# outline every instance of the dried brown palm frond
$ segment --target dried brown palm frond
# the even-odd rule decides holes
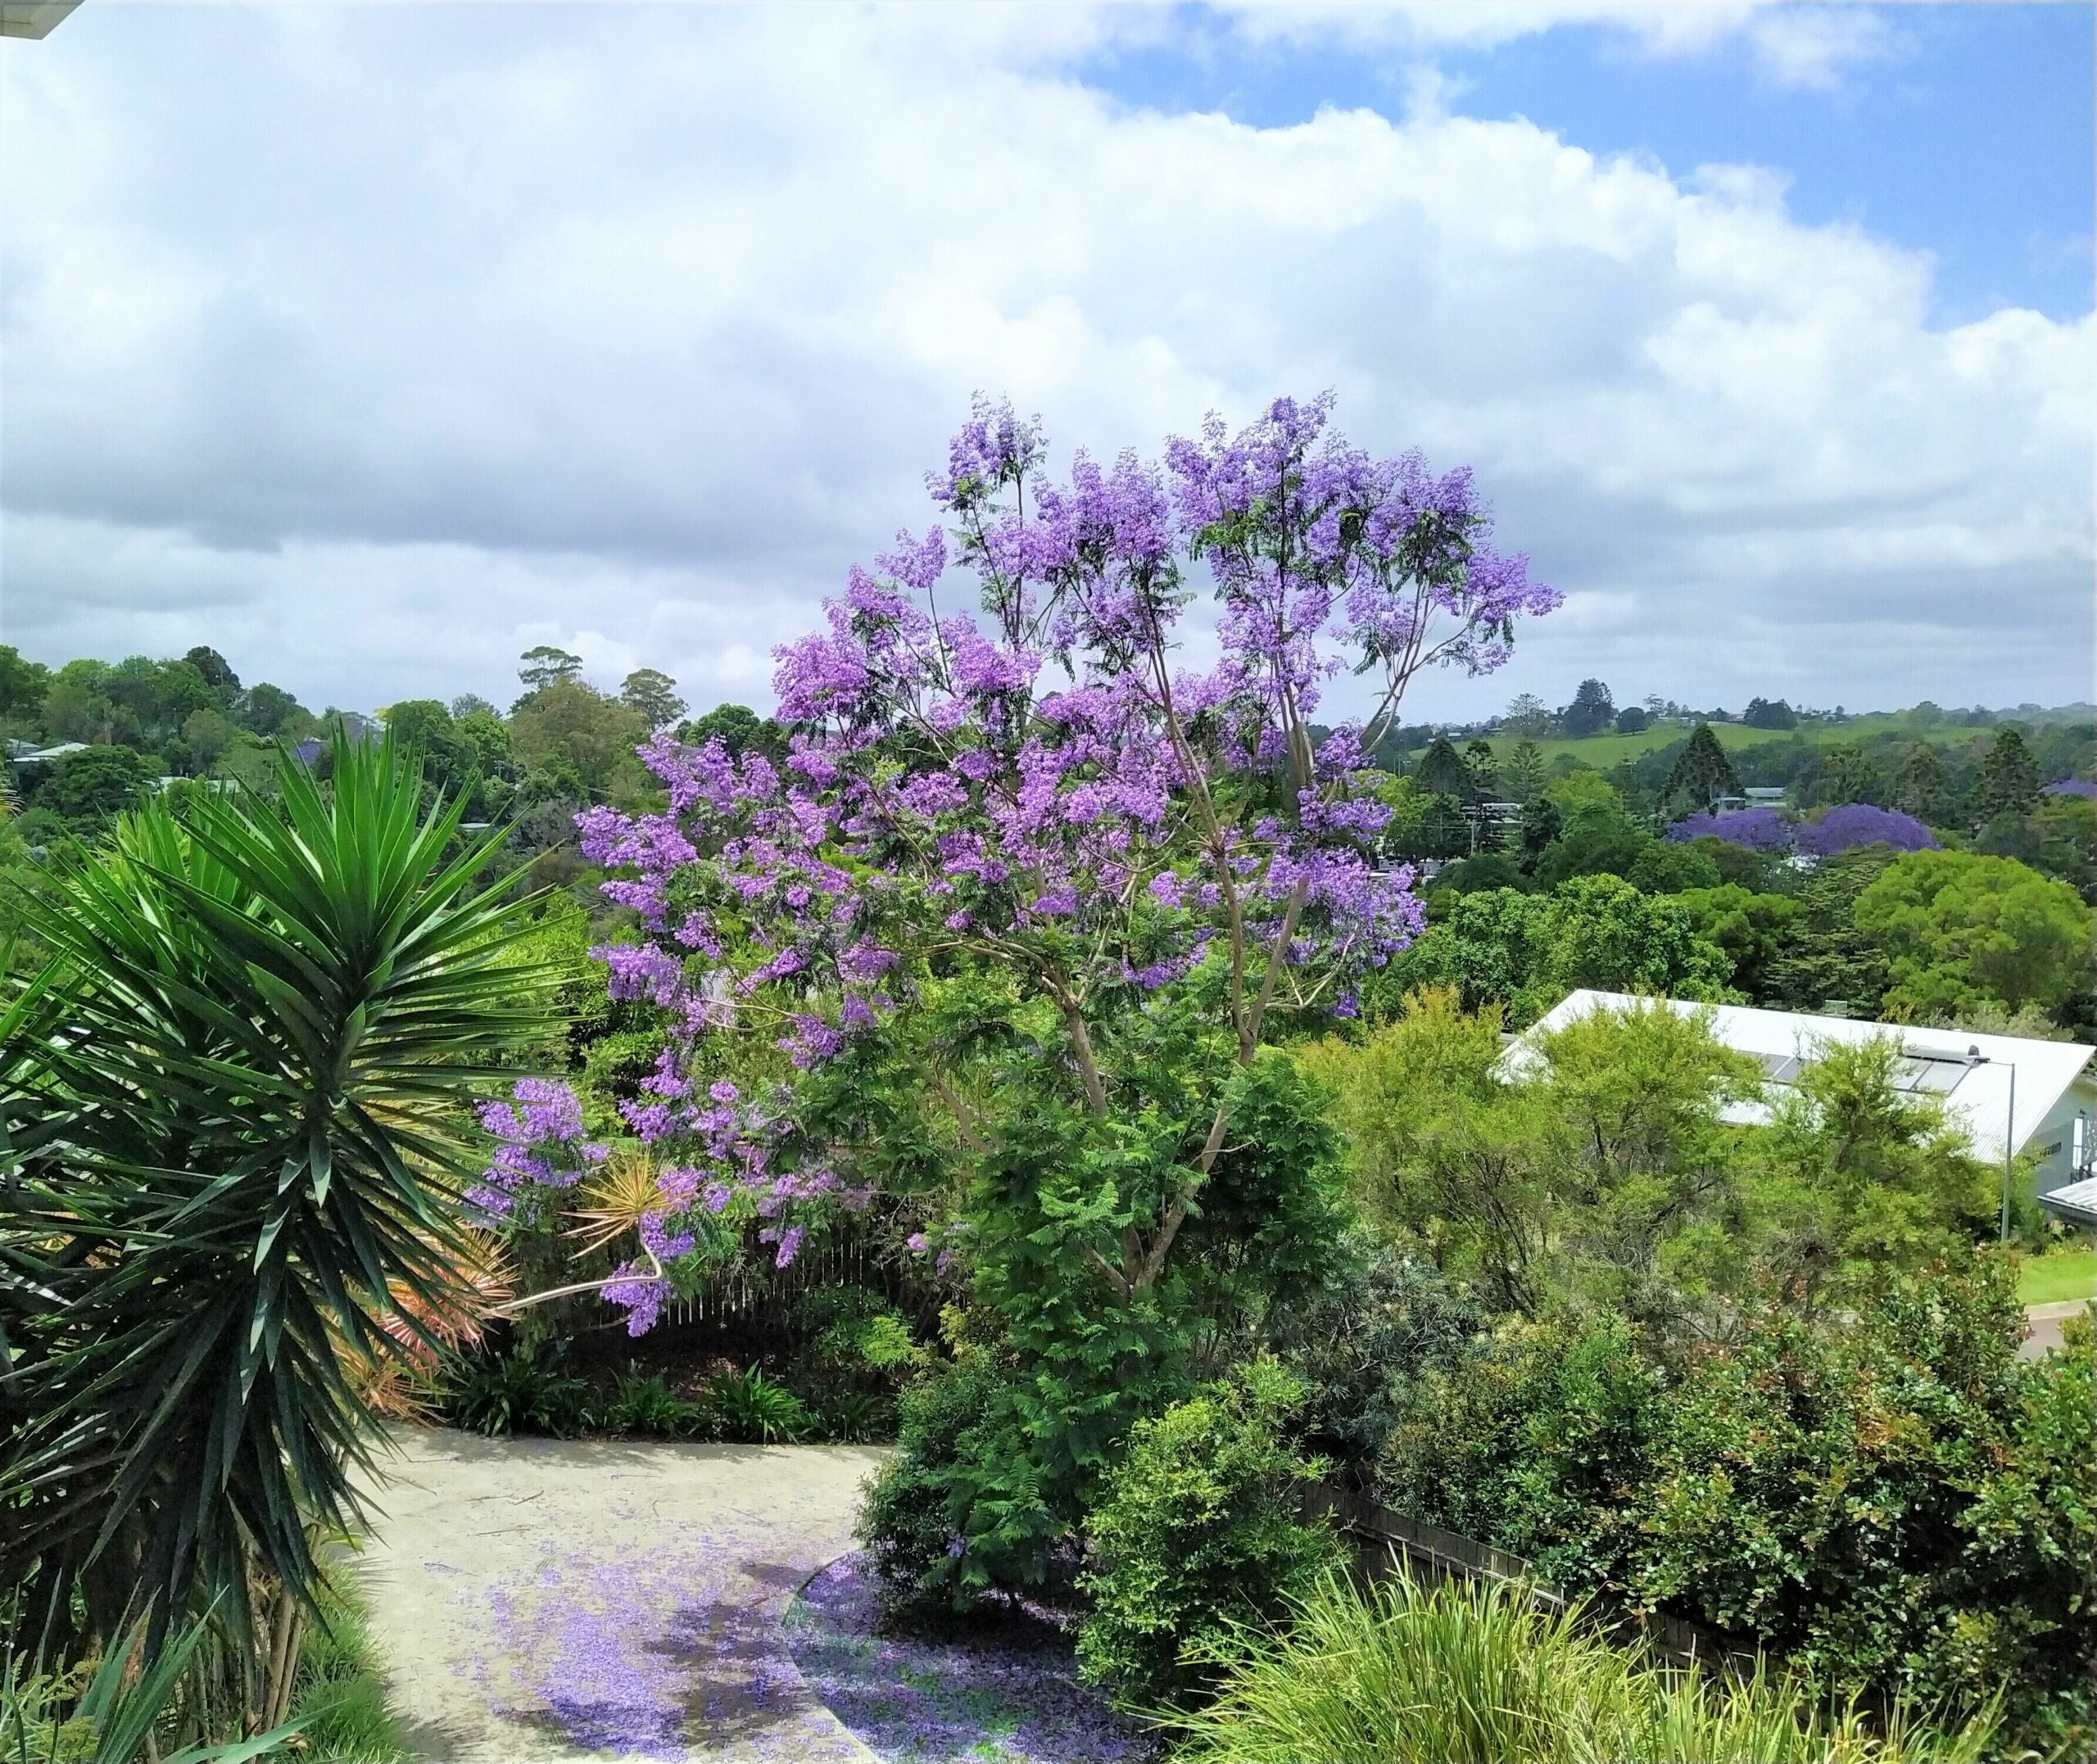
[[[398,1282],[388,1289],[394,1307],[379,1322],[387,1345],[369,1354],[340,1346],[346,1375],[370,1412],[389,1419],[419,1422],[433,1418],[429,1386],[439,1361],[439,1350],[475,1347],[482,1339],[485,1321],[511,1296],[514,1286],[496,1243],[481,1233],[469,1233],[451,1254],[455,1285],[448,1293],[425,1296]]]
[[[567,1234],[578,1243],[578,1252],[585,1254],[606,1246],[627,1233],[637,1229],[644,1214],[664,1209],[658,1170],[651,1154],[644,1147],[627,1147],[616,1151],[587,1180],[579,1196],[581,1204],[571,1210],[577,1223]]]

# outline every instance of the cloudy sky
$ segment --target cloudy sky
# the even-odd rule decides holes
[[[1041,414],[1058,449],[1155,450],[1214,409],[1238,421],[1279,393],[1337,390],[1341,426],[1364,445],[1474,464],[1509,544],[1569,597],[1497,677],[1424,682],[1414,714],[1473,717],[1526,690],[1562,703],[1583,675],[1709,706],[1763,693],[1819,705],[2056,702],[2093,695],[2092,10],[2088,7],[1673,7],[1532,0],[1489,6],[908,9],[596,5],[150,6],[92,0],[43,43],[0,42],[0,638],[47,662],[215,645],[242,674],[343,707],[472,690],[506,701],[522,648],[562,643],[604,684],[644,663],[674,674],[693,703],[768,702],[770,646],[804,628],[847,566],[931,518],[921,481],[977,387]]]

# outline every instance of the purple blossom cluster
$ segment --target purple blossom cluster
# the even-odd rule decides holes
[[[1925,825],[1907,814],[1867,804],[1850,803],[1831,808],[1818,817],[1801,822],[1791,819],[1776,808],[1763,807],[1722,812],[1708,812],[1688,816],[1666,829],[1666,838],[1678,842],[1709,835],[1748,850],[1772,854],[1794,852],[1809,857],[1826,857],[1863,844],[1885,844],[1902,853],[1937,848],[1939,842]]]
[[[1925,825],[1907,814],[1867,804],[1852,803],[1833,807],[1799,828],[1798,849],[1806,855],[1825,857],[1863,845],[1882,844],[1904,853],[1938,848],[1940,842]]]
[[[510,1101],[489,1101],[478,1110],[480,1125],[496,1142],[490,1163],[464,1199],[480,1222],[492,1225],[514,1219],[522,1208],[528,1214],[546,1191],[573,1187],[591,1166],[602,1162],[609,1153],[603,1144],[587,1141],[580,1103],[568,1086],[551,1080],[527,1078],[516,1082]]]
[[[2090,800],[2097,800],[2097,784],[2086,780],[2070,778],[2049,784],[2044,787],[2043,794],[2056,796],[2072,796]]]
[[[692,1094],[704,1037],[728,1035],[770,1044],[799,1075],[845,1058],[910,1002],[925,964],[962,950],[1029,975],[1071,1021],[1097,1011],[1137,1007],[1228,954],[1233,1027],[1248,1058],[1268,1004],[1350,1012],[1361,978],[1404,947],[1422,923],[1410,870],[1384,867],[1375,844],[1389,813],[1373,794],[1368,757],[1421,667],[1486,672],[1505,662],[1518,618],[1551,611],[1560,597],[1491,545],[1491,520],[1467,470],[1434,477],[1415,454],[1378,461],[1328,432],[1330,400],[1282,401],[1234,436],[1213,418],[1198,438],[1173,441],[1162,464],[1076,457],[1065,482],[1043,476],[1041,436],[1005,405],[981,400],[927,486],[948,526],[902,536],[872,570],[854,568],[819,628],[777,651],[774,688],[790,744],[782,761],[657,737],[638,752],[668,794],[659,815],[593,808],[577,818],[584,857],[616,872],[605,892],[639,916],[643,941],[600,949],[614,996],[659,1006],[669,1022],[669,1052],[626,1119],[639,1137],[700,1171],[706,1195],[750,1195],[783,1264],[799,1245],[804,1204],[864,1201],[845,1147],[815,1143],[801,1130],[792,1078],[760,1098]],[[1206,672],[1180,665],[1176,631],[1197,565],[1216,586],[1221,658]],[[1315,744],[1309,726],[1330,678],[1344,669],[1370,679],[1374,711]],[[981,617],[941,611],[935,586],[955,564],[974,577]],[[645,1328],[660,1298],[632,1264],[609,1295]],[[1256,1005],[1243,975],[1266,973]]]
[[[1672,841],[1686,841],[1701,837],[1714,837],[1744,849],[1766,853],[1788,852],[1796,847],[1797,825],[1775,807],[1758,807],[1737,811],[1723,812],[1705,811],[1677,821],[1666,829],[1664,837]]]

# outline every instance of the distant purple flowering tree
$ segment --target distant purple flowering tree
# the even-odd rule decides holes
[[[1826,857],[1861,845],[1884,844],[1901,853],[1939,848],[1940,842],[1925,825],[1908,814],[1864,803],[1850,803],[1835,807],[1799,828],[1798,848],[1807,855]]]
[[[1789,851],[1796,844],[1798,825],[1774,807],[1760,807],[1728,812],[1705,811],[1689,816],[1669,825],[1664,835],[1669,840],[1686,841],[1701,837],[1713,837],[1746,849],[1769,854]]]
[[[1377,460],[1329,432],[1328,399],[1280,402],[1234,436],[1216,418],[1151,465],[1127,453],[1107,467],[1080,453],[1065,482],[1046,477],[1041,435],[1006,406],[980,401],[928,486],[944,522],[851,575],[822,627],[777,651],[777,714],[791,734],[786,763],[656,738],[640,753],[669,794],[666,813],[632,816],[597,807],[578,817],[585,855],[618,872],[605,892],[638,914],[645,941],[602,950],[614,997],[652,1001],[672,1023],[669,1051],[627,1120],[664,1158],[701,1174],[699,1205],[750,1196],[783,1264],[809,1202],[861,1204],[881,1178],[863,1126],[845,1127],[840,1072],[904,1042],[962,1156],[994,1160],[1006,1125],[971,1056],[979,1024],[929,1021],[943,975],[991,975],[1013,1001],[1005,1042],[1107,1142],[1157,1104],[1143,1089],[1169,1043],[1135,1031],[1170,1021],[1221,1060],[1192,1057],[1149,1168],[1166,1172],[1153,1188],[1104,1188],[1086,1264],[1124,1301],[1153,1287],[1232,1130],[1231,1070],[1252,1067],[1279,1013],[1351,1010],[1358,980],[1406,944],[1421,921],[1409,871],[1379,868],[1375,844],[1389,812],[1369,791],[1370,756],[1417,672],[1433,664],[1485,673],[1506,661],[1519,618],[1549,611],[1560,598],[1490,544],[1490,521],[1466,469],[1435,477],[1415,455]],[[1202,575],[1215,590],[1221,659],[1205,670],[1184,664],[1180,622]],[[1314,740],[1311,724],[1336,674],[1370,681],[1369,716]],[[953,611],[950,562],[972,577],[981,616]],[[631,1263],[610,1296],[648,1314]]]
[[[2097,784],[2086,780],[2071,778],[2047,785],[2043,789],[2041,794],[2054,796],[2072,796],[2097,801]]]

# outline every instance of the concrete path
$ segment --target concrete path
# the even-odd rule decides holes
[[[662,1759],[867,1761],[873,1757],[808,1691],[788,1656],[777,1620],[793,1594],[818,1568],[848,1549],[863,1484],[881,1456],[867,1448],[717,1446],[487,1440],[450,1431],[403,1431],[374,1510],[382,1515],[356,1566],[396,1708],[407,1721],[419,1757],[469,1764],[527,1764],[614,1754]]]
[[[2063,1344],[2063,1324],[2070,1317],[2086,1309],[2093,1300],[2075,1300],[2025,1307],[2025,1316],[2028,1335],[2019,1348],[2019,1357],[2034,1360]]]

